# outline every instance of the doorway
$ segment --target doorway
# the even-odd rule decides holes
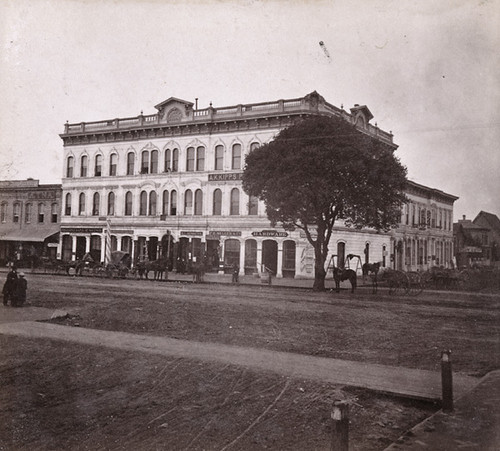
[[[264,240],[262,244],[262,261],[263,265],[271,271],[276,276],[277,269],[278,245],[276,241],[272,240]]]

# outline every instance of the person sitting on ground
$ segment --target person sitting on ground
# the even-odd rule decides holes
[[[27,281],[23,272],[20,272],[18,277],[15,281],[11,303],[13,307],[21,307],[26,300],[27,286]]]

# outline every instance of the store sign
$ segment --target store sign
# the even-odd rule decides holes
[[[199,231],[181,231],[180,233],[181,235],[190,236],[203,236],[203,232]]]
[[[274,230],[261,230],[263,231],[258,231],[252,232],[252,236],[259,237],[287,237],[289,233],[285,232],[281,232]]]
[[[62,227],[61,229],[61,233],[102,233],[103,229],[99,227]]]
[[[27,193],[28,200],[29,199],[33,199],[46,200],[50,199],[55,200],[56,198],[56,192],[54,191],[32,191]]]
[[[242,174],[243,173],[240,172],[236,173],[214,173],[208,174],[208,181],[211,182],[234,181],[237,181],[242,180]]]
[[[228,236],[241,236],[243,232],[239,231],[209,231],[207,235],[207,237],[211,237]]]
[[[113,234],[118,234],[133,235],[134,233],[134,231],[133,230],[129,230],[113,229],[112,227],[111,232]]]

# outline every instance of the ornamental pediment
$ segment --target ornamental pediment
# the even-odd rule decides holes
[[[191,102],[180,99],[174,97],[170,97],[170,98],[166,100],[155,106],[159,113],[160,122],[165,123],[171,123],[182,122],[183,120],[191,118],[193,110],[193,103]]]

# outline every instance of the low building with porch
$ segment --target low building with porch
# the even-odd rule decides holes
[[[29,179],[25,180],[0,181],[0,264],[4,264],[10,261],[22,266],[36,264],[41,257],[56,258],[59,239],[59,233],[61,210],[61,197],[62,189],[60,184],[40,184],[38,180]]]

